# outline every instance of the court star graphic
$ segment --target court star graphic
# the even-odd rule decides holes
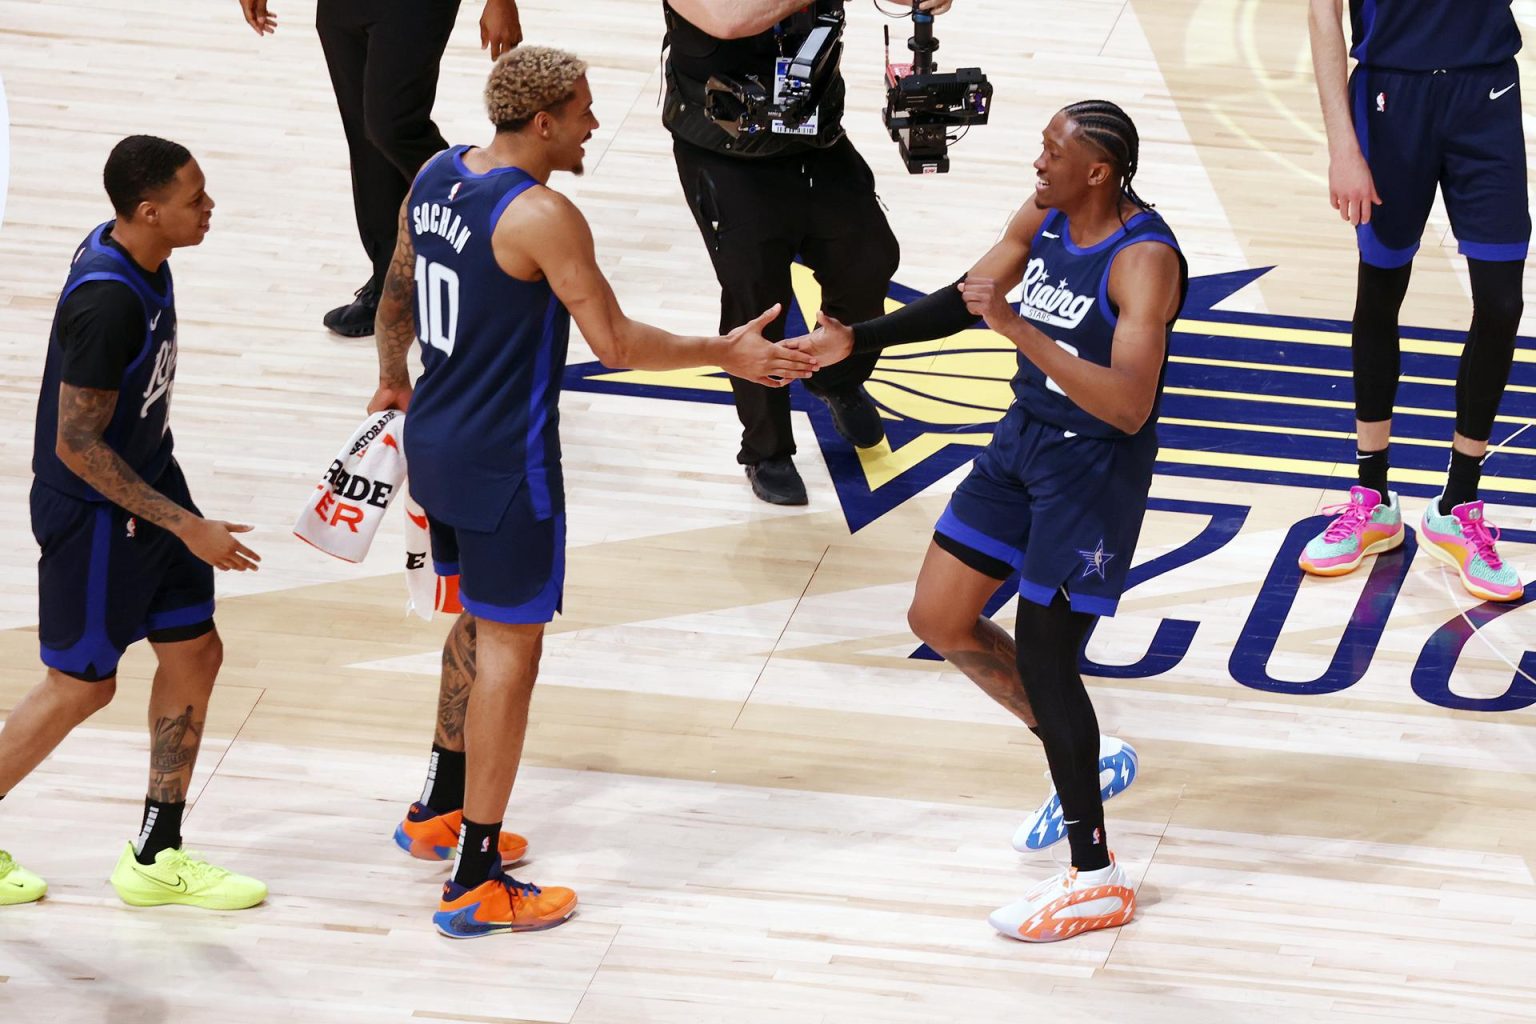
[[[1353,481],[1353,413],[1348,322],[1305,317],[1229,312],[1215,307],[1272,267],[1195,277],[1172,339],[1160,416],[1157,473],[1255,483],[1296,484],[1346,490]],[[1009,342],[979,324],[947,339],[888,348],[866,387],[885,418],[886,443],[858,452],[837,436],[829,412],[798,385],[792,386],[792,407],[809,415],[851,532],[857,532],[975,457],[1010,403],[1017,355]],[[1465,333],[1403,327],[1402,375],[1394,424],[1393,484],[1404,496],[1433,497],[1442,485],[1454,421],[1454,386]],[[1520,433],[1536,421],[1536,350],[1523,337],[1491,441],[1496,447],[1484,470],[1482,493],[1491,502],[1536,506],[1536,430]],[[724,372],[707,369],[668,371],[615,371],[593,361],[567,367],[566,389],[731,405],[730,384]],[[820,290],[810,269],[796,264],[788,331],[799,335],[820,305]],[[923,293],[893,282],[886,309],[896,309]]]

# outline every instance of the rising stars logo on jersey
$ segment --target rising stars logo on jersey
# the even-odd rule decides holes
[[[1216,306],[1266,273],[1267,268],[1194,278],[1172,339],[1159,420],[1159,473],[1249,483],[1280,483],[1344,489],[1352,480],[1353,414],[1348,323],[1321,319],[1222,311]],[[1016,351],[1005,339],[979,325],[949,338],[887,349],[866,387],[885,418],[887,442],[870,450],[855,451],[836,434],[829,412],[799,386],[792,386],[792,405],[810,420],[851,531],[857,531],[968,463],[986,443],[1013,397],[1009,383],[1017,368]],[[1394,488],[1403,494],[1430,497],[1442,486],[1454,418],[1454,384],[1465,338],[1463,333],[1404,328],[1402,374],[1394,432]],[[730,383],[722,372],[706,369],[661,372],[614,371],[592,361],[567,368],[566,389],[731,404]],[[1483,476],[1482,494],[1492,501],[1536,506],[1536,445],[1520,438],[1497,455]],[[1496,444],[1536,419],[1536,350],[1523,338],[1492,438]],[[820,306],[820,291],[809,269],[796,265],[788,332],[800,334]],[[886,307],[893,310],[923,293],[893,283]]]
[[[1107,566],[1116,555],[1105,550],[1102,537],[1094,550],[1079,550],[1078,554],[1084,560],[1084,568],[1080,578],[1096,576],[1100,579],[1105,579]]]

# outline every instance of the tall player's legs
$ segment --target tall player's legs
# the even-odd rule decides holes
[[[158,660],[149,702],[150,772],[143,819],[137,840],[127,844],[110,880],[123,900],[138,907],[174,903],[226,910],[243,909],[260,903],[267,895],[266,885],[254,879],[234,874],[193,857],[183,850],[180,830],[206,720],[209,699],[222,662],[223,645],[215,628],[193,638],[169,642],[151,642]]]
[[[1411,275],[1412,262],[1390,268],[1377,267],[1362,260],[1358,264],[1356,305],[1352,322],[1352,359],[1357,431],[1357,480],[1346,503],[1324,510],[1337,514],[1327,527],[1306,545],[1298,561],[1303,570],[1314,575],[1333,576],[1346,574],[1358,568],[1367,556],[1393,549],[1404,541],[1400,502],[1388,484],[1390,432],[1395,399],[1401,371],[1399,316]]]
[[[464,725],[466,772],[463,824],[453,878],[446,886],[434,920],[443,935],[464,939],[500,932],[532,930],[561,924],[575,909],[577,900],[572,890],[554,887],[542,888],[517,881],[505,874],[497,840],[520,762],[527,726],[528,712],[542,651],[544,624],[507,624],[483,618],[476,620],[474,682],[469,694]]]
[[[1467,591],[1486,600],[1511,601],[1523,597],[1523,586],[1516,571],[1496,551],[1495,532],[1485,520],[1483,504],[1478,495],[1482,464],[1512,365],[1519,321],[1522,313],[1523,260],[1495,261],[1468,259],[1474,310],[1456,381],[1456,420],[1445,490],[1426,510],[1420,527],[1426,551],[1455,569]]]
[[[446,639],[442,653],[440,683],[433,743],[424,787],[419,801],[413,804],[394,834],[399,848],[420,859],[446,861],[453,855],[462,827],[466,777],[465,724],[470,696],[475,679],[477,651],[477,620],[467,612],[458,616]],[[498,844],[503,863],[513,864],[526,854],[527,842],[522,836],[503,831]]]
[[[1126,874],[1109,854],[1099,785],[1098,720],[1078,669],[1078,653],[1096,617],[1072,610],[1065,595],[1058,591],[1049,607],[1020,599],[1016,635],[1019,677],[1040,723],[1036,726],[1058,787],[1072,852],[1072,868],[1037,885],[1022,899],[994,911],[988,920],[1003,935],[1028,941],[1055,941],[1085,931],[1124,924],[1134,915],[1135,897]]]
[[[1010,567],[998,561],[985,572],[966,563],[935,541],[931,543],[920,572],[907,622],[915,634],[1039,737],[1037,718],[1020,675],[1018,655],[1014,637],[983,613],[986,603],[996,592]],[[1012,842],[1020,851],[1045,849],[1067,836],[1059,797],[1054,788],[1017,830]],[[1136,754],[1128,744],[1111,736],[1095,740],[1095,779],[1106,773],[1108,780],[1099,792],[1101,801],[1119,794],[1134,780],[1137,766]],[[978,552],[967,552],[966,556],[982,565],[988,557]]]

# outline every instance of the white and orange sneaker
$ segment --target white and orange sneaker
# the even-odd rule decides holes
[[[1450,515],[1439,515],[1439,498],[1435,497],[1425,509],[1420,528],[1423,549],[1456,570],[1465,589],[1471,594],[1484,600],[1503,602],[1519,600],[1523,594],[1523,586],[1516,571],[1501,559],[1496,549],[1499,530],[1487,523],[1483,501],[1478,500],[1453,506]]]
[[[1324,508],[1323,513],[1336,515],[1334,520],[1318,535],[1308,542],[1298,560],[1300,568],[1310,575],[1337,576],[1353,572],[1367,556],[1392,550],[1403,543],[1404,533],[1398,495],[1391,491],[1384,497],[1374,489],[1357,485],[1351,488],[1349,502]]]
[[[1084,872],[1072,868],[1037,885],[1022,899],[994,911],[987,919],[999,933],[1010,938],[1032,942],[1049,942],[1069,938],[1087,931],[1123,925],[1133,919],[1136,903],[1135,894],[1127,875],[1112,855],[1108,868]]]

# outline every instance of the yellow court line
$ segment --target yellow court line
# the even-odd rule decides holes
[[[1160,417],[1157,422],[1161,425],[1166,425],[1250,432],[1309,436],[1330,439],[1347,440],[1356,437],[1353,432],[1282,426],[1235,423],[1227,421],[1209,421],[1177,417]],[[1450,440],[1438,441],[1416,438],[1394,437],[1391,443],[1446,449],[1450,447]],[[1499,446],[1499,451],[1515,455],[1536,456],[1536,449],[1517,447]]]
[[[1346,401],[1255,394],[1214,390],[1176,387],[1165,387],[1165,393],[1218,399],[1276,404],[1345,409],[1353,410],[1355,404]],[[1454,411],[1407,407],[1399,407],[1394,410],[1397,415],[1421,415],[1438,418],[1455,419]],[[1518,417],[1497,416],[1496,422],[1524,425],[1536,425],[1536,420]]]
[[[1213,336],[1252,340],[1265,340],[1324,345],[1343,348],[1351,346],[1348,333],[1313,329],[1243,324],[1180,319],[1175,325],[1175,333],[1205,334]],[[1459,356],[1465,345],[1460,342],[1445,342],[1406,338],[1401,338],[1402,351],[1418,354]],[[1521,362],[1536,363],[1536,350],[1516,349],[1515,360]]]
[[[1297,374],[1313,374],[1332,377],[1352,378],[1352,371],[1327,368],[1318,368],[1183,356],[1169,356],[1172,362],[1228,368],[1268,371]],[[1410,375],[1399,377],[1401,383],[1455,387],[1455,380],[1447,378],[1432,378]],[[1536,394],[1536,387],[1511,384],[1505,390]]]
[[[1188,465],[1206,466],[1225,469],[1241,469],[1332,477],[1336,472],[1336,462],[1247,455],[1197,450],[1163,449],[1157,454],[1160,461]],[[1445,475],[1444,471],[1401,469],[1394,467],[1392,471],[1395,479],[1416,484],[1435,485],[1443,483]],[[1515,477],[1499,477],[1497,487],[1502,490],[1526,494],[1536,494],[1536,481]]]

